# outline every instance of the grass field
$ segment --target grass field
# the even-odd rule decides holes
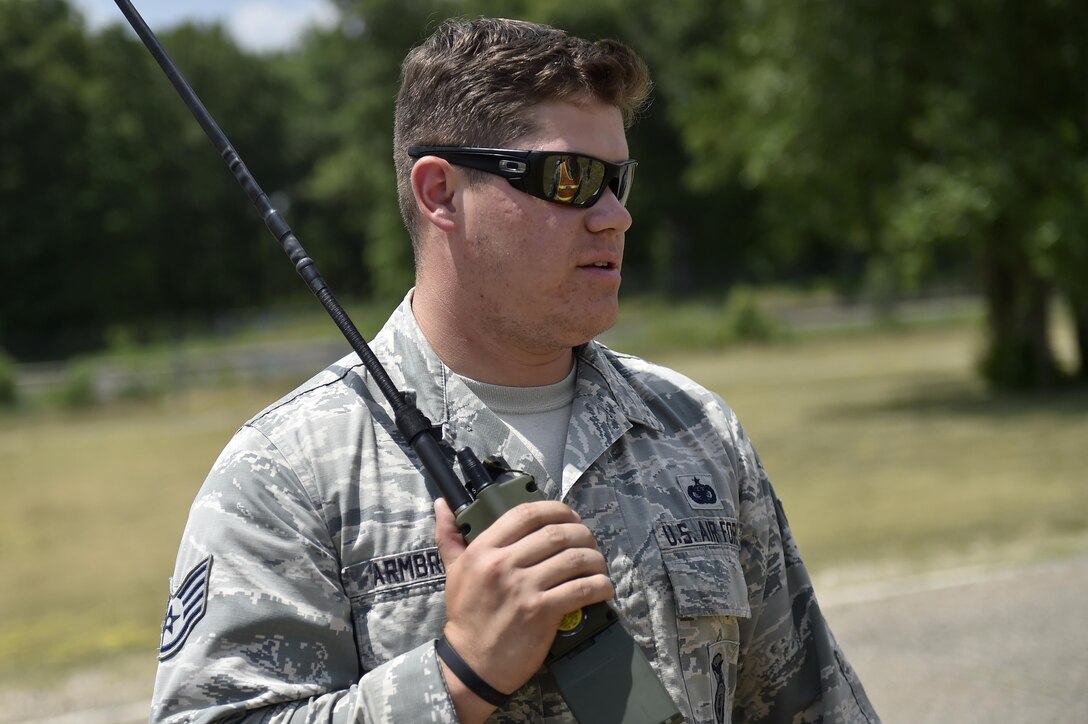
[[[994,396],[971,373],[978,340],[970,329],[956,327],[836,338],[821,338],[731,353],[662,359],[724,395],[752,437],[785,506],[807,562],[817,570],[891,561],[921,567],[1027,559],[1088,546],[1088,474],[1084,454],[1088,441],[1088,395],[1084,391],[1039,397]]]
[[[721,393],[739,413],[783,499],[803,553],[816,571],[867,570],[890,564],[923,568],[964,561],[1021,559],[1088,549],[1088,471],[1088,394],[1081,392],[1029,398],[990,396],[973,377],[972,364],[979,341],[972,325],[811,337],[717,352],[652,355]],[[37,682],[87,666],[107,667],[142,651],[151,670],[175,549],[195,489],[235,427],[292,385],[275,388],[198,390],[152,402],[75,413],[43,412],[0,418],[0,465],[5,503],[0,509],[0,557],[5,583],[0,591],[0,683]]]

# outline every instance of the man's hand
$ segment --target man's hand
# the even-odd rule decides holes
[[[506,513],[467,546],[458,530],[455,519],[444,499],[436,500],[436,542],[445,565],[447,622],[443,631],[450,644],[481,678],[500,692],[509,693],[521,687],[542,665],[564,614],[611,598],[614,592],[607,575],[607,565],[592,535],[574,511],[559,501],[542,501],[519,505]],[[442,665],[461,722],[483,721],[495,708],[476,696]]]

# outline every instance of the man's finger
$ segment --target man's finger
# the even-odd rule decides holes
[[[563,503],[556,501],[539,501],[519,505],[506,512],[474,540],[483,540],[487,546],[505,547],[548,525],[574,523],[581,522],[577,513]]]
[[[597,543],[589,529],[581,523],[564,523],[560,524],[550,524],[532,532],[509,546],[512,563],[520,567],[529,567],[547,560],[567,549],[584,549],[597,550]]]
[[[531,574],[536,586],[543,590],[549,590],[576,579],[608,574],[607,565],[604,558],[598,551],[585,548],[571,548],[562,551],[533,567]]]
[[[614,595],[614,589],[608,576],[602,573],[590,576],[577,578],[558,585],[542,593],[543,600],[547,606],[556,611],[567,612],[611,599]]]
[[[458,528],[456,520],[445,499],[437,498],[434,506],[436,519],[435,530],[435,540],[444,566],[447,570],[460,556],[467,546]]]

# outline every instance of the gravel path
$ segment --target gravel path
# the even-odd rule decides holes
[[[885,724],[1038,724],[1088,722],[1088,554],[1024,567],[986,572],[964,571],[903,578],[874,585],[852,587],[816,584],[824,611]],[[84,672],[60,684],[36,691],[0,688],[0,722],[34,722],[38,724],[126,724],[146,721],[153,654],[107,672]]]

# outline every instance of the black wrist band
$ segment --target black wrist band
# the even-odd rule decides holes
[[[443,635],[436,642],[436,653],[457,677],[472,691],[482,699],[495,706],[500,706],[505,703],[511,698],[512,694],[503,694],[492,687],[479,677],[451,646]]]

